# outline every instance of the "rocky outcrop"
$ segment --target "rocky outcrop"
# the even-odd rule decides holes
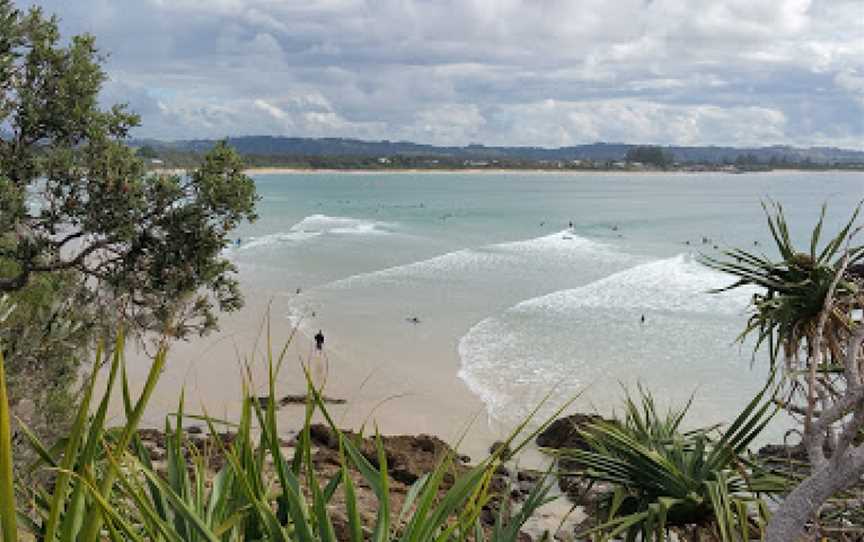
[[[536,437],[536,444],[541,447],[556,449],[587,449],[587,445],[579,430],[584,430],[589,424],[604,420],[602,417],[596,415],[582,414],[574,414],[556,420]]]
[[[609,421],[597,415],[585,414],[574,414],[556,420],[547,428],[536,437],[536,444],[540,447],[555,450],[577,449],[588,450],[589,446],[585,440],[582,431],[586,430],[591,424],[603,421]],[[578,462],[561,455],[558,460],[557,471],[557,476],[559,488],[574,504],[591,504],[608,492],[610,488],[603,484],[590,484],[575,473],[579,470]]]
[[[415,435],[380,436],[390,478],[390,508],[395,515],[401,510],[411,485],[424,475],[435,470],[445,456],[452,456],[452,464],[445,475],[441,485],[441,497],[450,488],[458,475],[468,471],[470,458],[458,455],[450,446],[434,435]],[[542,472],[502,468],[492,477],[491,486],[494,497],[481,511],[481,520],[489,529],[495,522],[502,504],[506,500],[509,506],[517,506],[542,478]],[[316,476],[323,484],[339,475],[341,467],[337,434],[328,426],[314,423],[310,428],[310,439],[312,446],[312,461]],[[236,435],[230,432],[211,435],[199,426],[184,428],[184,453],[188,456],[193,448],[209,460],[208,467],[214,471],[221,469],[226,464],[220,450],[235,441]],[[375,492],[356,470],[348,471],[354,482],[360,518],[365,530],[371,535],[371,528],[375,523],[379,507]],[[139,435],[156,471],[165,474],[165,464],[168,436],[156,429],[141,429]],[[339,542],[350,540],[343,491],[336,491],[327,507]],[[375,438],[362,436],[352,431],[342,431],[343,435],[354,443],[362,455],[375,467],[379,468],[379,457]],[[296,438],[283,439],[280,444],[289,461],[293,455]],[[532,537],[520,532],[520,542],[531,542]]]
[[[468,469],[462,460],[462,456],[457,455],[445,442],[434,436],[422,434],[414,436],[403,435],[395,436],[381,436],[381,441],[390,477],[404,484],[412,484],[423,475],[434,470],[447,454],[453,455],[454,467],[445,479],[445,484],[450,484],[454,474],[463,472]],[[321,457],[329,457],[338,464],[338,440],[332,429],[322,424],[315,424],[310,427],[310,440],[319,447],[317,454]],[[363,455],[372,465],[379,469],[378,451],[373,437],[362,438],[354,432],[344,430],[343,435],[356,444]]]

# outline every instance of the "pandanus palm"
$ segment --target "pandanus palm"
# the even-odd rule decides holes
[[[637,402],[628,396],[625,403],[625,415],[621,420],[594,422],[580,432],[588,449],[570,449],[559,452],[574,466],[573,473],[591,481],[611,484],[613,489],[600,500],[599,525],[584,534],[593,534],[606,541],[623,535],[626,540],[665,540],[669,528],[707,532],[725,542],[749,540],[751,535],[758,535],[768,514],[764,503],[757,494],[778,492],[785,487],[782,480],[758,470],[748,459],[747,447],[771,419],[774,409],[764,400],[767,388],[754,399],[717,439],[710,429],[683,431],[680,426],[690,404],[679,410],[670,410],[665,416],[658,413],[652,395],[640,388],[641,399]]]
[[[853,307],[862,307],[862,291],[860,279],[856,279],[857,270],[864,259],[864,246],[848,246],[856,231],[855,223],[861,209],[860,202],[848,222],[824,247],[819,248],[825,214],[824,205],[819,221],[811,233],[809,251],[803,252],[793,245],[781,204],[763,205],[767,219],[779,256],[779,260],[772,260],[768,256],[736,248],[723,251],[726,259],[703,256],[701,261],[708,266],[736,277],[735,282],[721,291],[747,286],[756,286],[761,290],[753,296],[752,305],[754,310],[741,337],[757,332],[757,347],[767,341],[770,347],[772,365],[781,351],[787,359],[796,356],[802,348],[812,349],[820,315],[825,307],[825,300],[840,267],[846,257],[847,273],[838,280],[834,293],[834,304],[824,323],[822,343],[828,355],[825,359],[832,360],[843,354],[842,340],[850,330]]]

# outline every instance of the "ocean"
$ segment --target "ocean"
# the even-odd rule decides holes
[[[322,329],[330,351],[344,361],[430,374],[456,372],[462,385],[483,401],[490,427],[511,428],[550,394],[554,398],[578,397],[573,409],[609,414],[620,407],[625,390],[649,389],[661,404],[681,406],[695,395],[688,422],[692,427],[728,421],[763,387],[768,369],[764,354],[735,341],[745,324],[751,289],[712,294],[709,290],[728,285],[731,278],[701,265],[697,256],[732,246],[774,254],[760,201],[782,203],[796,240],[804,247],[823,202],[829,206],[824,232],[834,232],[864,195],[864,175],[856,173],[661,174],[431,173],[367,173],[256,174],[260,220],[235,232],[238,243],[225,252],[237,264],[244,290],[284,300],[288,312],[273,317],[288,319],[310,335]],[[786,428],[779,421],[772,430],[776,440]],[[392,393],[411,393],[395,380]],[[541,410],[551,413],[555,400]]]

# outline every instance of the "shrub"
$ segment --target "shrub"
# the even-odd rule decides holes
[[[606,540],[622,535],[628,540],[664,540],[669,527],[707,529],[722,540],[746,540],[761,529],[768,512],[758,493],[780,491],[784,486],[782,479],[758,472],[747,458],[746,449],[771,418],[773,411],[769,402],[763,401],[764,389],[717,439],[712,436],[713,428],[685,432],[679,427],[690,405],[678,411],[669,410],[665,416],[658,414],[653,397],[641,389],[638,403],[627,395],[624,419],[594,422],[581,431],[588,450],[572,449],[557,452],[579,465],[575,473],[591,481],[611,484],[612,490],[601,499],[599,513],[602,523],[584,534],[596,534]]]

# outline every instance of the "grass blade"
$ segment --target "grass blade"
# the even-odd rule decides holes
[[[18,542],[16,504],[14,489],[12,456],[10,409],[6,386],[4,358],[0,348],[0,526],[4,542]]]

